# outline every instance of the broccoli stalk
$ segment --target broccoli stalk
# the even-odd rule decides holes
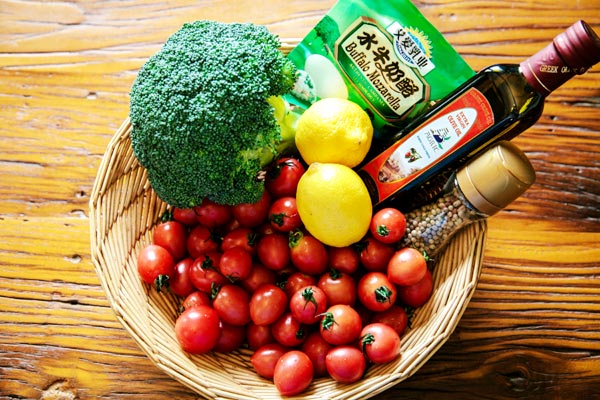
[[[292,89],[296,75],[295,66],[279,51],[280,41],[264,27],[252,24],[226,24],[213,21],[197,21],[185,25],[170,37],[159,52],[152,56],[141,68],[131,90],[130,99],[131,140],[135,156],[148,173],[148,179],[159,198],[171,205],[184,208],[199,205],[205,197],[218,203],[231,205],[259,201],[265,185],[257,177],[258,172],[276,157],[294,146],[295,117],[281,96]]]

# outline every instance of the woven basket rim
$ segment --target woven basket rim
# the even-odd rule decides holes
[[[165,373],[206,398],[231,399],[281,399],[272,382],[260,377],[253,371],[249,359],[252,351],[244,349],[228,354],[189,355],[181,350],[177,343],[174,332],[174,322],[181,300],[168,293],[157,293],[137,277],[136,256],[143,246],[151,242],[152,229],[168,206],[159,200],[148,183],[146,173],[134,157],[129,137],[131,128],[130,119],[125,119],[110,141],[98,170],[89,203],[91,259],[104,291],[117,319],[151,361]],[[433,274],[435,291],[429,302],[415,312],[413,326],[402,337],[402,356],[395,362],[370,368],[364,378],[355,384],[341,385],[328,378],[318,378],[300,398],[317,399],[364,399],[372,397],[396,385],[414,374],[449,338],[463,314],[475,290],[481,271],[487,231],[486,221],[478,221],[468,226],[453,238],[449,246],[440,256]],[[288,52],[300,40],[286,39],[281,49]]]

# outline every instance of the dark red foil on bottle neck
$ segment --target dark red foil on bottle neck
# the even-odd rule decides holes
[[[577,74],[582,74],[595,64],[600,61],[600,39],[588,24],[583,21],[579,21],[557,36],[548,46],[520,64],[521,71],[531,86],[544,96],[546,96]]]

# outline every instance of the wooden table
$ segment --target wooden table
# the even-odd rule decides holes
[[[88,203],[96,171],[111,136],[128,114],[128,92],[139,67],[184,22],[196,19],[252,22],[266,25],[283,38],[302,38],[333,4],[335,0],[226,0],[190,2],[181,0],[71,1],[0,0],[0,233],[0,399],[32,398],[55,399],[197,398],[195,394],[157,369],[144,355],[114,317],[90,261]],[[486,399],[495,398],[590,399],[600,395],[600,103],[600,65],[568,83],[551,95],[541,121],[515,140],[531,159],[537,172],[537,183],[519,200],[489,220],[489,232],[482,276],[472,300],[452,338],[413,377],[377,398],[436,399]],[[559,1],[426,0],[414,2],[476,70],[496,62],[518,62],[547,44],[554,36],[581,17],[600,31],[600,4],[599,0]]]

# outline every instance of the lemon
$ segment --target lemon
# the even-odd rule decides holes
[[[367,189],[363,181],[354,170],[342,164],[328,163],[312,163],[302,176],[298,184],[296,199],[298,211],[301,219],[309,233],[326,245],[337,247],[343,247],[357,242],[362,239],[368,230],[372,215],[372,203]]]
[[[373,125],[367,113],[355,103],[349,100],[338,98],[326,98],[313,103],[300,117],[298,121],[295,139],[296,146],[302,157],[309,165],[314,162],[327,163],[337,163],[352,167],[357,166],[365,157],[370,148],[373,135]]]

